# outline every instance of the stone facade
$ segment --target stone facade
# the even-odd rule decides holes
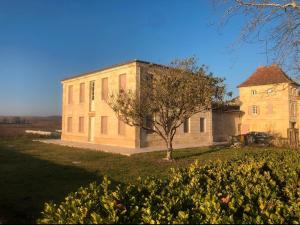
[[[228,141],[229,137],[232,136],[236,136],[241,134],[241,132],[242,112],[238,110],[229,110],[215,109],[217,110],[213,110],[212,116],[213,126],[213,139],[215,142],[219,142]]]
[[[246,87],[239,87],[240,94],[241,106],[240,110],[245,113],[242,118],[242,128],[241,130],[242,134],[252,131],[260,131],[278,135],[282,137],[287,137],[287,129],[292,127],[299,128],[298,103],[298,96],[297,85],[285,83],[275,84]]]
[[[290,78],[276,65],[270,65],[272,66],[260,67],[243,83],[239,87],[240,97],[239,97],[241,104],[240,109],[244,114],[242,118],[242,124],[241,133],[244,134],[248,132],[255,131],[267,132],[273,134],[286,138],[288,128],[299,128],[299,111],[298,113],[299,98],[298,89],[299,85]]]
[[[108,82],[107,88],[109,93],[119,92],[120,86],[125,85],[127,90],[139,90],[140,80],[141,76],[147,76],[147,68],[150,63],[136,60],[127,63],[116,65],[111,67],[69,78],[62,81],[63,90],[62,113],[62,140],[80,142],[87,142],[106,145],[127,147],[134,148],[139,148],[155,146],[165,146],[165,144],[157,134],[148,134],[142,129],[122,124],[113,111],[107,104],[105,100],[102,100],[104,88],[103,83]],[[212,145],[212,113],[209,111],[204,113],[200,113],[189,118],[189,130],[184,134],[182,126],[174,139],[174,147],[183,145],[190,146]],[[204,121],[204,130],[200,130],[200,117],[202,122]],[[106,125],[107,129],[102,128]],[[123,75],[123,81],[120,80]]]

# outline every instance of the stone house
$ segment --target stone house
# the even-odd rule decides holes
[[[69,78],[62,81],[63,90],[62,109],[62,134],[61,139],[66,141],[87,142],[98,144],[116,146],[135,148],[140,148],[156,146],[165,146],[165,144],[159,136],[155,134],[148,133],[142,129],[126,125],[119,119],[108,105],[106,101],[110,93],[114,93],[123,90],[130,90],[134,91],[139,90],[139,86],[142,76],[147,76],[147,71],[151,63],[139,60],[135,60],[94,71]],[[213,143],[212,132],[212,115],[211,110],[203,113],[199,113],[193,116],[180,127],[174,139],[174,147],[185,146],[195,146],[210,145]]]

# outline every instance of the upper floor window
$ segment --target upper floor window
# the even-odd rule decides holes
[[[124,92],[126,89],[126,74],[123,74],[119,75],[119,93]]]
[[[296,114],[296,104],[295,103],[291,103],[290,107],[291,109],[291,116],[294,116],[295,118]]]
[[[185,133],[189,133],[190,131],[190,119],[186,119],[183,124],[183,132]]]
[[[108,99],[108,78],[102,78],[102,88],[101,99],[105,101],[109,100]]]
[[[90,97],[91,101],[94,101],[95,99],[95,81],[91,81],[90,84]]]
[[[73,85],[69,85],[71,86],[68,86],[68,104],[72,104],[73,102]]]
[[[254,115],[258,115],[258,106],[254,105],[252,107],[252,114]]]
[[[200,118],[200,131],[201,133],[205,132],[206,125],[205,121],[206,122],[205,118]]]
[[[80,87],[79,102],[82,103],[84,102],[85,96],[85,83],[81,83],[80,86]]]
[[[251,95],[253,96],[257,95],[257,90],[251,90]]]
[[[297,88],[293,88],[293,95],[296,96],[297,94]]]

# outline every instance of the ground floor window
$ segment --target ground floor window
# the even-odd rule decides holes
[[[184,122],[183,127],[183,132],[185,133],[189,133],[190,131],[190,119],[186,119]]]
[[[72,132],[72,117],[68,117],[67,120],[67,132]]]
[[[84,131],[84,117],[79,117],[79,133],[83,133]]]
[[[206,124],[206,119],[201,117],[200,120],[200,131],[201,133],[205,132],[206,126],[205,122]]]
[[[126,132],[126,129],[125,124],[120,118],[118,121],[118,135],[123,136],[125,136]]]
[[[108,132],[108,120],[107,116],[101,116],[101,134],[102,134],[106,135]]]

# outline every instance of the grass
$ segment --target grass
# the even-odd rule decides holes
[[[257,154],[266,150],[262,148],[232,149],[224,147],[208,147],[179,150],[174,151],[175,162],[167,162],[161,159],[165,156],[165,152],[158,152],[138,154],[129,157],[120,155],[73,148],[40,143],[25,139],[11,139],[9,140],[0,140],[0,222],[13,223],[34,223],[39,216],[45,202],[53,201],[60,202],[70,192],[76,191],[79,187],[87,184],[93,181],[97,181],[101,182],[102,178],[106,175],[112,180],[114,184],[134,182],[139,177],[152,176],[167,177],[170,167],[182,167],[188,165],[197,159],[202,163],[209,163],[209,161],[222,160],[227,160],[236,157],[240,157],[247,153]]]

